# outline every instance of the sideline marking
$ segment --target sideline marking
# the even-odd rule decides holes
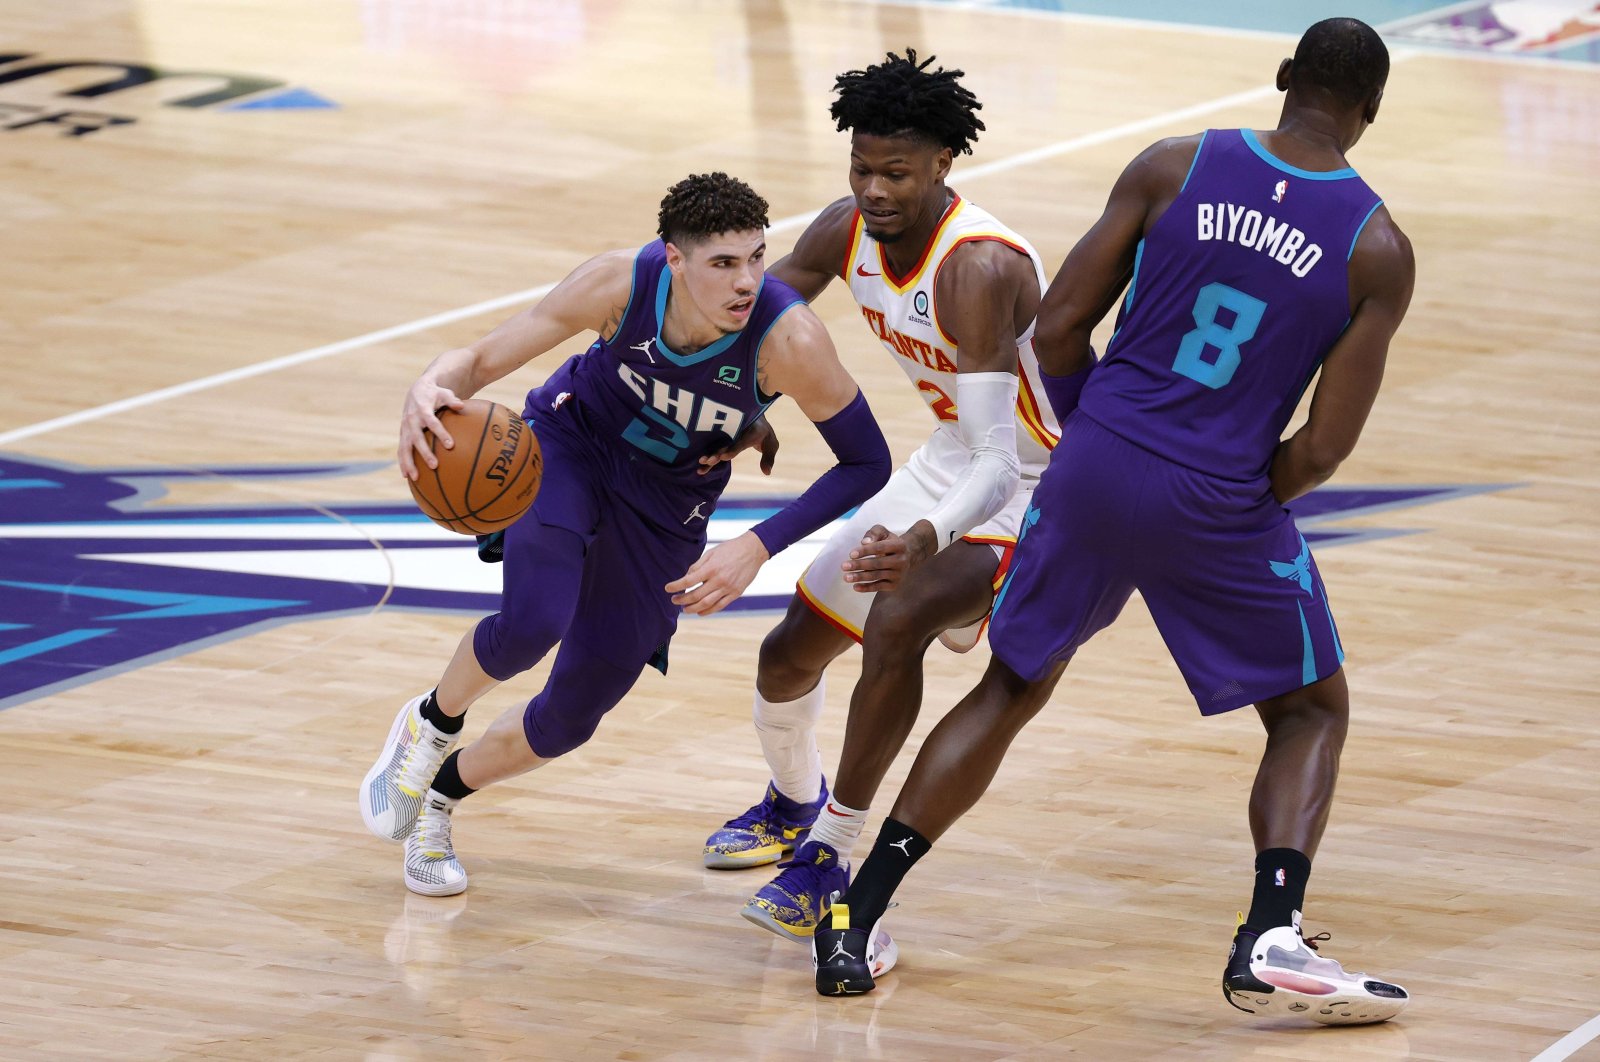
[[[1581,1048],[1600,1036],[1600,1014],[1574,1030],[1536,1056],[1531,1062],[1561,1062],[1569,1058]]]

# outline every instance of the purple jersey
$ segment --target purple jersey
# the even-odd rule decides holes
[[[672,278],[660,240],[641,248],[634,262],[631,294],[618,328],[610,339],[597,339],[585,353],[570,358],[542,385],[529,392],[524,417],[537,422],[559,409],[575,418],[582,434],[615,445],[648,474],[703,490],[708,480],[726,482],[726,464],[705,477],[697,476],[698,459],[724,447],[778,396],[761,394],[757,381],[757,355],[768,330],[789,308],[804,301],[794,290],[775,278],[765,277],[746,326],[691,355],[671,351],[660,335]]]
[[[1352,169],[1312,173],[1271,156],[1251,130],[1210,130],[1204,134],[1180,193],[1138,245],[1133,273],[1113,338],[1084,389],[1080,409],[1109,430],[1170,461],[1225,479],[1249,480],[1265,475],[1273,452],[1308,382],[1349,321],[1348,261],[1361,230],[1381,201]]]

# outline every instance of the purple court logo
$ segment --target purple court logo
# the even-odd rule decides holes
[[[1385,27],[1385,36],[1393,40],[1466,48],[1502,54],[1538,55],[1592,62],[1600,60],[1600,4],[1590,0],[1500,0],[1489,2],[1457,4]]]
[[[157,82],[181,83],[188,91],[163,100],[162,106],[192,109],[211,108],[226,111],[248,110],[331,109],[338,105],[306,88],[292,87],[280,79],[205,69],[181,69],[115,60],[89,59],[57,60],[22,51],[0,54],[0,132],[43,131],[76,139],[112,128],[136,124],[136,117],[79,105],[71,101],[94,100]]]
[[[373,471],[377,464],[213,468],[89,468],[0,456],[0,709],[284,623],[391,608],[485,614],[497,608],[501,569],[478,560],[474,540],[439,529],[408,501],[379,504],[156,506],[174,482],[199,479],[241,484],[268,479],[322,478]],[[1292,507],[1308,540],[1324,547],[1410,532],[1325,526],[1339,518],[1430,503],[1507,487],[1503,485],[1334,488],[1316,491]],[[832,529],[826,528],[769,563],[733,610],[777,610],[786,606],[796,577]],[[710,541],[727,541],[787,503],[787,498],[723,498],[707,521]]]

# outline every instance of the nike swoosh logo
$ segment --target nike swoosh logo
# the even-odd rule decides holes
[[[881,273],[865,271],[864,264],[858,264],[856,272],[859,276],[867,278],[881,276]]]

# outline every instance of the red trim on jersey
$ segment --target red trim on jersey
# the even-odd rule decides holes
[[[1003,584],[1014,556],[1016,548],[1016,540],[998,540],[990,539],[991,544],[1003,544],[1004,548],[992,580],[993,591],[997,594]]]
[[[1026,248],[998,234],[976,233],[961,237],[951,245],[935,272],[933,284],[932,305],[933,311],[932,316],[939,334],[954,347],[958,347],[957,340],[943,329],[939,316],[937,303],[938,273],[954,251],[965,243],[989,241],[1001,243],[1015,250],[1031,261],[1031,257]]]
[[[835,628],[855,642],[859,644],[864,640],[861,633],[854,630],[841,619],[832,614],[829,610],[812,596],[803,583],[797,583],[796,591],[805,605],[827,624]]]
[[[876,246],[885,281],[899,294],[904,294],[912,285],[926,267],[932,251],[937,245],[943,230],[963,201],[957,192],[952,191],[952,198],[916,264],[902,279],[893,270],[886,257],[881,242]]]
[[[847,253],[840,274],[841,278],[848,284],[852,269],[852,264],[856,256],[861,233],[862,220],[860,210],[855,210],[852,215],[850,239],[847,244]]]
[[[1053,450],[1060,440],[1059,435],[1050,431],[1044,421],[1039,403],[1028,381],[1027,375],[1019,366],[1018,378],[1020,382],[1018,404],[1018,411],[1024,423],[1046,449]]]

